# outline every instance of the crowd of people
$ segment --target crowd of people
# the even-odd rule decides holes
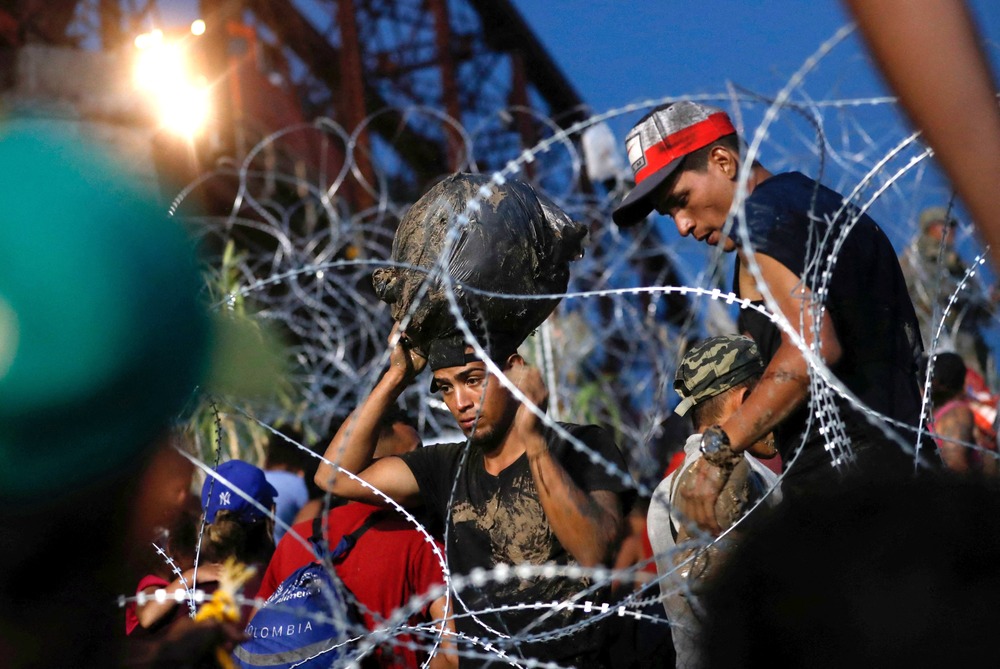
[[[376,667],[462,667],[550,663],[564,667],[876,666],[936,666],[997,658],[988,626],[998,589],[1000,500],[996,401],[988,386],[989,358],[975,325],[992,316],[993,300],[964,292],[967,272],[951,245],[954,220],[947,208],[927,209],[920,218],[920,239],[900,258],[877,223],[820,182],[796,172],[774,174],[752,159],[726,111],[687,99],[656,108],[637,122],[624,141],[636,184],[613,214],[618,226],[640,225],[655,212],[673,219],[679,233],[735,255],[733,293],[748,302],[734,333],[695,342],[676,364],[677,414],[690,417],[691,432],[651,496],[640,497],[619,445],[603,426],[550,421],[544,375],[519,352],[521,341],[491,337],[488,325],[470,322],[477,345],[454,333],[418,347],[399,322],[389,335],[385,371],[327,443],[303,445],[300,436],[272,441],[262,466],[232,457],[210,466],[191,458],[175,419],[212,364],[212,323],[199,301],[195,254],[182,233],[121,172],[73,139],[36,131],[7,133],[0,142],[0,165],[20,165],[0,186],[30,182],[34,209],[10,214],[52,225],[33,234],[0,229],[0,247],[15,250],[0,271],[0,452],[7,510],[1,523],[0,654],[6,666],[224,667],[270,665],[315,619],[269,631],[259,621],[295,588],[304,598],[321,586],[300,575],[320,566],[359,621],[344,634],[338,658]],[[463,439],[427,446],[399,406],[405,389],[427,376]],[[75,274],[25,288],[26,259]],[[297,661],[333,665],[330,643],[295,649]],[[70,312],[76,317],[72,338],[49,330]],[[653,625],[625,624],[616,611],[640,611]],[[252,642],[277,639],[279,651],[265,657]],[[71,560],[52,578],[54,554]],[[138,560],[139,546],[163,559]],[[653,593],[653,608],[632,604]]]
[[[938,613],[954,609],[957,592],[926,594],[941,582],[964,590],[953,562],[967,557],[966,537],[934,564],[920,559],[917,546],[904,556],[887,523],[875,523],[854,508],[953,494],[964,504],[979,495],[994,495],[997,454],[995,400],[980,408],[978,425],[970,405],[969,375],[987,367],[979,324],[991,314],[991,301],[965,286],[970,277],[951,245],[954,222],[942,207],[921,214],[919,242],[905,254],[906,276],[890,244],[876,224],[834,192],[801,174],[771,174],[758,161],[743,162],[744,147],[724,111],[693,102],[679,102],[651,111],[625,138],[637,185],[614,213],[619,226],[640,223],[654,210],[673,219],[680,234],[737,254],[733,292],[779,313],[787,328],[762,311],[744,309],[738,325],[746,348],[721,338],[696,345],[678,367],[677,385],[682,411],[727,400],[724,410],[694,416],[695,436],[685,445],[685,463],[659,486],[648,518],[665,608],[672,625],[678,666],[757,666],[761,664],[840,666],[879,657],[878,665],[919,666],[950,651],[995,656],[983,641],[925,654],[914,626],[898,636],[899,650],[875,650],[862,620],[893,617],[921,603]],[[747,455],[774,438],[782,460],[781,501],[768,494],[769,471]],[[884,574],[890,552],[902,571],[928,569],[924,580]],[[843,542],[860,561],[830,559],[834,542]],[[924,393],[933,413],[928,425],[933,443],[920,430]],[[934,350],[924,354],[920,325],[926,336],[935,327]],[[722,537],[708,544],[690,539],[699,529]],[[760,349],[763,363],[750,370],[749,346]],[[813,522],[824,529],[814,535],[794,531]],[[754,381],[735,396],[731,387],[746,377]],[[846,390],[822,397],[822,387],[835,384]],[[809,381],[818,368],[827,369],[820,384]],[[831,251],[834,238],[842,244],[834,262]],[[986,597],[968,603],[971,609],[986,605]],[[871,409],[890,421],[872,421]],[[735,506],[739,531],[732,533]],[[994,578],[984,577],[984,592]]]
[[[341,585],[362,611],[363,625],[379,639],[364,655],[374,666],[485,666],[493,663],[533,661],[580,667],[713,666],[708,641],[720,635],[717,602],[727,599],[717,589],[759,544],[752,540],[819,500],[878,485],[910,495],[915,486],[969,488],[967,479],[996,473],[996,426],[977,425],[966,388],[968,369],[956,351],[924,352],[922,334],[928,327],[914,307],[914,279],[875,222],[846,203],[839,194],[799,173],[773,174],[756,161],[745,163],[745,147],[724,110],[683,100],[654,110],[639,121],[626,139],[637,185],[614,213],[619,226],[640,224],[654,211],[673,218],[680,233],[736,255],[733,292],[759,308],[743,310],[738,333],[697,341],[676,365],[677,414],[689,417],[693,434],[677,449],[679,457],[648,500],[639,500],[619,446],[602,426],[555,423],[544,418],[548,392],[540,371],[520,355],[517,341],[476,330],[481,349],[453,333],[419,348],[397,324],[388,339],[387,368],[366,398],[340,425],[315,462],[313,511],[295,520],[273,550],[273,522],[256,513],[274,556],[258,562],[264,580],[248,584],[246,594],[270,601],[299,569],[328,557]],[[306,464],[279,456],[274,442],[257,486],[247,476],[233,478],[276,518],[295,519],[306,504]],[[431,387],[451,413],[465,441],[423,447],[413,426],[394,432],[400,398],[427,368]],[[936,209],[924,213],[920,234],[935,235],[936,256],[921,241],[919,257],[953,274],[948,218]],[[594,615],[638,592],[656,593],[655,625],[625,627],[613,617]],[[138,590],[155,586],[172,592],[194,581],[210,585],[219,568],[219,555],[206,550],[203,564],[172,581],[143,579]],[[175,617],[184,607],[154,602],[129,608],[129,629],[149,629],[169,609]],[[843,244],[838,260],[824,272],[813,269],[831,248],[809,246],[817,221],[828,227],[827,242]],[[506,566],[578,567],[574,570],[492,575]],[[875,551],[883,539],[860,527],[856,539]],[[587,569],[613,566],[620,571],[614,579],[597,580]],[[278,495],[269,483],[278,469],[287,480]],[[258,634],[250,611],[242,620],[251,636]],[[809,382],[817,367],[827,370],[819,384]],[[215,523],[211,508],[202,504],[209,530]],[[283,493],[296,508],[279,512]],[[927,399],[921,384],[933,363]],[[647,578],[621,578],[645,567]],[[457,585],[453,578],[489,574]],[[237,646],[236,658],[253,655]]]

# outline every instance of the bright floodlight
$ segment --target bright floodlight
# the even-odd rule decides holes
[[[193,35],[198,36],[203,35],[207,27],[203,19],[198,19],[193,21],[191,25],[190,30]]]
[[[136,38],[136,45],[139,51],[135,65],[134,78],[136,87],[152,99],[158,112],[162,126],[175,133],[189,137],[198,133],[207,121],[209,108],[207,88],[204,84],[194,82],[188,71],[185,56],[179,44],[164,42],[161,33],[152,32]]]
[[[190,137],[196,135],[203,128],[208,117],[209,106],[207,91],[204,87],[190,85],[174,89],[171,97],[163,97],[160,101],[160,112],[163,125],[170,131],[183,136]]]
[[[158,45],[162,42],[163,34],[161,30],[157,29],[150,32],[137,35],[134,40],[135,47],[141,50],[148,49]]]
[[[158,43],[141,50],[135,66],[135,81],[138,88],[145,91],[155,92],[159,89],[176,87],[182,83],[186,78],[183,55],[177,45]]]

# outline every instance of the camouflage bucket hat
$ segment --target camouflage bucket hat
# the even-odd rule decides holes
[[[763,372],[764,365],[755,342],[748,337],[737,335],[724,335],[706,339],[694,346],[685,354],[678,367],[675,377],[674,387],[682,400],[674,412],[683,416],[695,405],[728,390],[750,377]]]

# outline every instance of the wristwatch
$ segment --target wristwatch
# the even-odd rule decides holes
[[[702,435],[700,450],[704,458],[711,464],[726,470],[732,470],[739,462],[742,455],[731,450],[731,444],[728,436],[720,425],[714,425],[705,430]]]

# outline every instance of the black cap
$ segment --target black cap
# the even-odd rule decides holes
[[[427,353],[428,365],[432,371],[450,367],[464,366],[482,360],[474,351],[467,351],[469,344],[460,332],[449,336],[436,338],[427,345]],[[480,341],[489,357],[498,364],[505,362],[508,357],[517,352],[518,343],[508,336],[497,335],[484,342]],[[434,392],[438,390],[437,384],[432,378],[429,391]]]

